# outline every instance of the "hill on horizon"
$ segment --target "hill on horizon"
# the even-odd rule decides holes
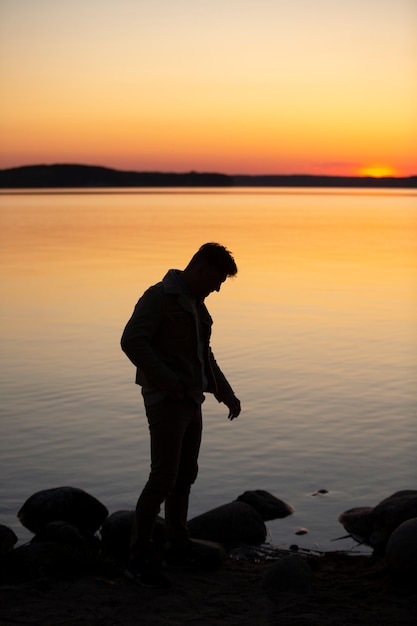
[[[300,174],[282,175],[232,175],[192,171],[185,173],[144,171],[140,172],[119,170],[102,166],[96,166],[77,164],[54,164],[50,165],[29,165],[0,170],[0,189],[57,188],[162,187],[323,187],[397,188],[417,188],[417,176],[403,177],[380,177],[382,178]]]

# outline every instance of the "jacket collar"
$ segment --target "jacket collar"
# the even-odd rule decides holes
[[[182,279],[180,270],[174,269],[170,269],[164,277],[162,281],[163,286],[166,293],[177,294],[184,293],[185,295],[189,295],[187,291],[186,287]]]
[[[195,304],[193,308],[191,301],[194,298],[189,294],[183,281],[182,280],[180,270],[174,269],[170,269],[164,277],[162,281],[163,288],[167,294],[177,295],[179,304],[186,310],[194,314],[195,316]],[[209,324],[212,324],[212,319],[203,301],[199,308],[200,312],[200,316],[203,321]]]

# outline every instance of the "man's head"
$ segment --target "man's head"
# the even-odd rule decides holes
[[[192,258],[188,265],[183,272],[183,277],[192,294],[199,299],[203,299],[209,295],[212,291],[220,291],[221,286],[227,277],[236,275],[238,270],[232,255],[225,247],[217,243],[207,243],[202,245]]]

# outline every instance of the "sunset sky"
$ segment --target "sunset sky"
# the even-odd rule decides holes
[[[83,163],[135,170],[190,171],[217,171],[231,174],[296,173],[356,175],[360,174],[409,176],[417,173],[417,0],[0,0],[0,168],[43,163]]]

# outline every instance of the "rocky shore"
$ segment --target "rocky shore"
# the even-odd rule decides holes
[[[359,540],[378,541],[371,555],[354,555],[341,552],[320,553],[307,550],[279,550],[265,544],[262,530],[265,520],[292,514],[290,506],[264,491],[247,492],[236,500],[190,521],[194,543],[201,557],[199,563],[179,569],[165,569],[173,584],[169,590],[152,590],[141,588],[126,580],[123,574],[129,525],[130,511],[108,515],[107,508],[90,495],[76,488],[65,487],[34,494],[21,508],[18,515],[23,525],[34,533],[32,541],[23,546],[15,547],[17,539],[10,529],[0,526],[0,625],[31,624],[54,626],[66,624],[79,626],[108,625],[229,625],[356,624],[403,625],[414,624],[417,613],[416,528],[417,491],[396,492],[376,507],[346,511],[339,518],[345,529]],[[157,534],[162,547],[164,539],[164,527],[162,519]]]

